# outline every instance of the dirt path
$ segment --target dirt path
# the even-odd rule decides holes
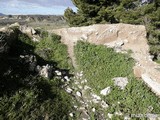
[[[134,53],[132,53],[132,57],[136,60],[136,64],[133,69],[134,69],[134,72],[137,77],[142,77],[144,81],[148,84],[148,86],[152,88],[153,91],[159,95],[160,95],[160,65],[154,62],[150,59],[149,51],[149,47],[147,43],[146,35],[146,31],[144,26],[140,25],[118,24],[98,24],[100,25],[95,25],[83,27],[80,27],[64,28],[51,31],[62,36],[62,42],[68,46],[68,52],[70,57],[71,57],[74,67],[77,67],[74,55],[74,43],[75,45],[78,40],[86,40],[91,43],[107,45],[110,45],[122,43],[124,44],[122,47],[123,50],[130,50]]]

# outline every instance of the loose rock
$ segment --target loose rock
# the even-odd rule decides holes
[[[50,79],[52,76],[52,72],[53,66],[51,66],[47,64],[46,66],[42,66],[42,68],[37,68],[41,71],[39,71],[40,76]]]
[[[101,101],[101,104],[102,108],[106,109],[107,108],[109,107],[107,103],[105,101]]]
[[[108,87],[100,91],[100,94],[105,96],[109,94],[111,91],[111,87]]]
[[[113,115],[113,114],[108,113],[108,117],[111,119]]]
[[[58,75],[56,76],[61,76],[63,74],[59,71],[57,70],[54,72]]]
[[[68,93],[72,93],[73,90],[72,89],[68,87],[67,89],[66,87],[66,92]]]
[[[111,79],[114,80],[114,84],[119,87],[123,90],[126,86],[128,83],[128,78],[126,77],[119,77]]]
[[[79,97],[83,96],[82,95],[82,93],[78,91],[77,90],[76,95]]]
[[[70,82],[70,80],[67,75],[66,77],[65,75],[64,79],[68,82]]]

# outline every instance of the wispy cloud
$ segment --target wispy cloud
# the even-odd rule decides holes
[[[73,7],[73,2],[72,4],[71,0],[6,0],[8,1],[4,0],[0,0],[0,2],[2,2],[6,4],[8,4],[13,3],[19,5],[17,4],[25,3],[32,4],[33,6],[33,4],[45,7],[61,6]]]
[[[68,7],[70,7],[74,9],[74,10],[76,9],[72,3],[71,0],[6,0],[8,1],[4,0],[0,0],[0,12],[7,14],[63,14],[64,10]]]

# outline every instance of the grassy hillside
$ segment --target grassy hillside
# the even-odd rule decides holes
[[[31,72],[28,68],[28,64],[23,62],[23,60],[18,56],[23,55],[35,55],[37,59],[37,65],[44,65],[48,64],[53,65],[54,69],[64,70],[69,71],[72,67],[68,62],[68,58],[67,49],[65,45],[60,42],[60,37],[54,34],[50,36],[46,36],[38,43],[32,42],[32,40],[24,34],[19,34],[18,40],[12,45],[9,53],[7,54],[0,55],[0,62],[1,66],[0,71],[0,120],[32,120],[38,119],[37,120],[49,119],[56,120],[69,119],[68,115],[72,109],[72,97],[62,89],[63,83],[60,78],[56,78],[56,76],[54,76],[50,79],[43,78],[39,76],[36,72]]]
[[[75,54],[79,70],[84,72],[84,79],[88,79],[88,84],[94,91],[96,93],[100,95],[100,91],[105,88],[109,86],[111,87],[111,92],[110,94],[106,96],[102,96],[102,97],[109,106],[109,107],[106,112],[106,113],[110,113],[114,114],[116,112],[120,112],[124,114],[122,116],[118,116],[114,115],[112,119],[119,120],[119,119],[123,119],[125,115],[131,116],[131,114],[145,114],[149,113],[158,114],[160,113],[159,102],[160,104],[160,99],[153,94],[150,89],[145,85],[143,81],[135,79],[133,75],[132,70],[134,63],[133,59],[127,54],[125,54],[115,53],[113,49],[107,47],[102,45],[96,45],[85,42],[79,41],[75,47]],[[122,90],[118,87],[114,85],[114,81],[112,79],[115,77],[127,77],[129,82],[124,90]]]

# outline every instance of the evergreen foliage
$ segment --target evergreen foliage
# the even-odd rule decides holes
[[[64,15],[66,19],[70,26],[81,26],[99,23],[119,23],[138,24],[142,24],[146,26],[148,35],[148,42],[150,45],[150,52],[156,56],[160,54],[160,31],[159,33],[160,25],[160,1],[158,0],[146,0],[146,3],[141,0],[120,0],[122,1],[116,0],[72,0],[72,1],[77,8],[77,12],[75,12],[71,9],[70,8],[66,9],[65,13]]]

